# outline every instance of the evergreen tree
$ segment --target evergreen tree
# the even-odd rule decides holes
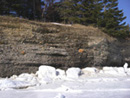
[[[19,17],[21,16],[25,18],[33,19],[37,18],[35,19],[39,19],[41,18],[42,10],[41,6],[44,4],[41,0],[4,0],[0,1],[0,14],[3,15],[10,15],[14,14],[15,16],[19,16]]]
[[[92,24],[93,24],[97,25],[100,20],[100,18],[99,20],[102,8],[102,5],[101,0],[66,0],[62,1],[62,6],[60,10],[60,13],[62,18],[65,22],[72,23],[79,23],[87,25]]]
[[[50,22],[61,22],[61,18],[59,13],[58,10],[60,7],[61,6],[59,2],[57,2],[53,4],[48,7],[46,13],[46,20]]]
[[[1,0],[0,3],[0,14],[2,15],[9,14],[8,2],[5,0]]]
[[[46,14],[50,14],[54,13],[52,12],[56,10],[52,9],[54,4],[55,0],[44,0],[45,5],[43,9],[42,16],[42,17],[45,23],[45,21],[48,21],[47,18],[48,17],[50,17]],[[50,11],[51,8],[52,11]],[[54,18],[53,16],[52,18]],[[51,18],[49,18],[49,19],[50,19]]]
[[[124,18],[123,11],[118,9],[118,0],[103,0],[104,7],[103,8],[103,12],[102,19],[100,23],[100,26],[106,29],[104,30],[109,34],[113,36],[117,36],[120,37],[121,35],[121,38],[124,34],[124,36],[128,34],[126,34],[126,29],[125,22],[122,21],[127,18],[125,16]]]
[[[76,23],[80,20],[77,19],[79,19],[77,11],[78,13],[79,9],[79,5],[78,7],[79,3],[78,5],[79,1],[80,0],[63,0],[65,1],[62,0],[61,5],[62,5],[60,9],[59,10],[62,20],[63,18],[64,23]]]
[[[81,4],[81,9],[80,7],[81,11],[81,18],[82,24],[89,25],[91,24],[98,25],[99,22],[101,17],[102,4],[101,0],[80,0],[82,1]]]

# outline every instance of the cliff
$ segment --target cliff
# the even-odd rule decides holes
[[[111,37],[104,33],[100,30],[91,26],[85,26],[77,24],[71,25],[67,25],[55,23],[46,23],[26,20],[26,19],[15,18],[4,16],[0,16],[0,75],[1,77],[10,76],[14,74],[19,74],[25,72],[29,72],[29,73],[37,71],[37,68],[41,65],[50,65],[56,67],[65,69],[69,67],[78,67],[83,68],[89,66],[94,66],[98,67],[107,66],[122,66],[127,59],[128,62],[129,54],[126,54],[129,50],[125,48],[126,49],[123,48],[124,41],[120,41],[115,38]],[[128,48],[130,49],[130,45],[129,44]],[[127,44],[128,44],[126,40],[125,42]]]

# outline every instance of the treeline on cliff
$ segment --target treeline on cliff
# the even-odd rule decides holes
[[[0,14],[3,15],[9,15],[26,18],[33,20],[37,20],[47,22],[57,22],[70,23],[72,24],[77,23],[85,25],[93,25],[93,26],[101,28],[102,30],[110,35],[117,37],[128,37],[130,32],[130,28],[128,24],[127,26],[125,21],[124,23],[124,21],[126,18],[123,13],[123,10],[119,10],[118,5],[118,0],[1,0],[0,3]]]

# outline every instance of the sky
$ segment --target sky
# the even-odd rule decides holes
[[[126,23],[126,24],[130,24],[130,0],[118,0],[119,4],[118,6],[120,10],[123,9],[124,15],[124,16],[128,17],[124,20]]]

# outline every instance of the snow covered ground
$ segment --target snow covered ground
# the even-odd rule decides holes
[[[52,23],[52,24],[65,26],[73,26],[70,24],[64,24],[53,22]]]
[[[63,70],[59,69],[55,69],[54,67],[47,66],[43,65],[45,66],[40,66],[38,71],[34,74],[32,74],[24,73],[18,76],[14,75],[12,77],[8,78],[0,78],[0,98],[130,98],[130,68],[126,68],[129,66],[119,67],[120,68],[114,67],[104,67],[104,68],[99,70],[99,69],[88,67],[83,69],[77,68],[69,68],[66,72]]]

